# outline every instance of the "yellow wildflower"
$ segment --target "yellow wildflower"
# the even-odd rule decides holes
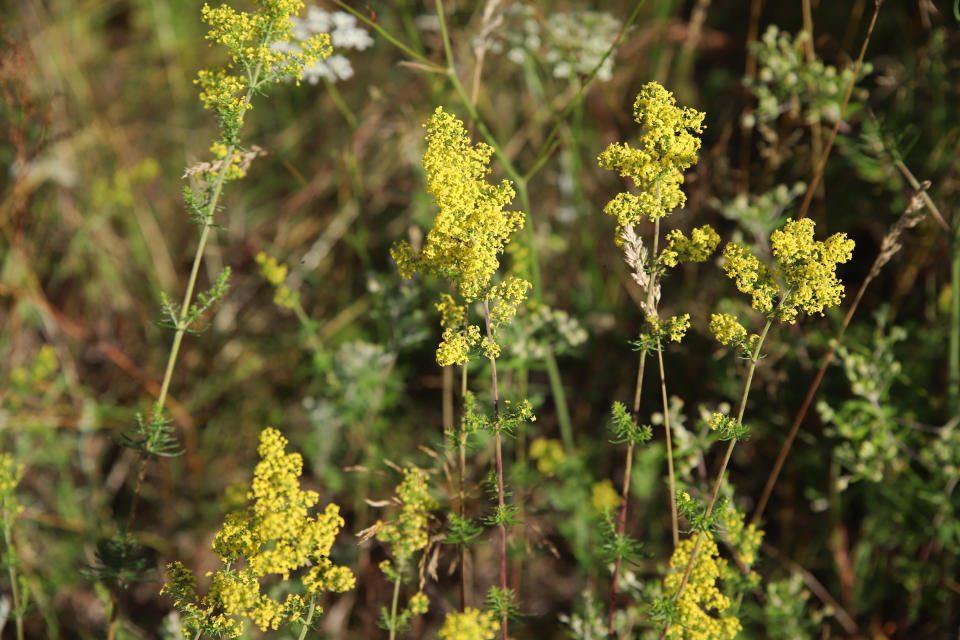
[[[844,287],[835,274],[837,264],[847,262],[852,256],[854,242],[843,233],[836,233],[822,242],[814,240],[815,223],[809,218],[794,221],[789,218],[783,229],[774,231],[771,237],[771,246],[786,288],[786,295],[783,306],[788,310],[799,309],[809,314],[816,313],[823,315],[824,308],[839,305],[843,297]]]
[[[738,290],[752,296],[752,307],[764,313],[771,311],[778,288],[775,283],[773,273],[764,265],[742,244],[730,242],[725,246],[723,254],[726,261],[723,268],[728,277],[735,280]]]
[[[685,640],[733,640],[741,628],[739,620],[733,615],[725,615],[731,607],[731,600],[719,590],[716,583],[727,563],[719,557],[719,551],[716,544],[708,534],[703,534],[702,542],[686,585],[677,602],[678,621],[668,630],[668,637]],[[679,543],[670,560],[670,572],[664,579],[664,588],[667,595],[676,594],[695,543],[691,537]]]
[[[634,117],[643,132],[637,148],[626,143],[614,142],[598,157],[599,165],[605,169],[617,171],[620,176],[631,179],[639,191],[639,195],[620,193],[605,208],[606,213],[618,218],[617,239],[626,225],[639,223],[644,216],[652,220],[664,217],[685,203],[686,197],[680,187],[684,181],[683,172],[696,162],[702,140],[694,133],[702,133],[705,114],[694,109],[677,107],[674,96],[655,81],[643,86],[634,103]]]
[[[275,289],[274,304],[287,309],[293,309],[300,305],[299,293],[284,284],[288,273],[288,268],[286,264],[280,263],[273,257],[260,251],[255,258],[261,274]]]
[[[743,342],[747,336],[747,330],[739,323],[735,317],[729,314],[724,313],[722,314],[711,314],[709,329],[718,342],[726,346],[737,345]]]
[[[606,513],[615,509],[621,505],[621,495],[614,489],[612,482],[608,479],[592,484],[591,491],[591,506],[600,514]]]
[[[268,282],[276,287],[282,284],[286,279],[288,272],[288,268],[285,264],[281,264],[273,257],[261,251],[257,255],[255,259],[260,268],[260,273]]]
[[[461,296],[467,301],[487,298],[492,277],[499,267],[499,258],[510,236],[524,225],[525,213],[502,211],[516,195],[510,181],[504,180],[497,184],[490,184],[485,179],[493,149],[484,143],[471,144],[462,122],[438,107],[426,125],[428,146],[423,158],[427,189],[440,209],[428,234],[422,251],[418,254],[406,243],[398,243],[391,252],[403,276],[408,277],[418,271],[436,274],[449,279],[455,283]]]
[[[661,264],[670,267],[674,267],[681,262],[705,262],[715,250],[721,238],[710,225],[704,225],[691,231],[690,239],[686,237],[681,230],[672,230],[666,235],[667,244],[658,259]]]
[[[475,325],[471,325],[464,329],[446,328],[436,352],[437,363],[443,366],[455,364],[463,364],[469,360],[471,350],[481,339],[480,328]]]
[[[448,329],[453,328],[460,328],[464,324],[465,316],[465,311],[464,306],[457,303],[451,295],[442,293],[440,302],[435,304],[436,309],[441,313],[442,318],[441,322],[442,326]]]
[[[254,12],[239,11],[225,4],[213,8],[205,3],[201,11],[202,20],[210,26],[205,39],[221,44],[227,50],[228,60],[226,66],[201,70],[194,82],[201,87],[200,98],[206,108],[216,112],[221,129],[223,144],[236,145],[245,112],[252,107],[250,97],[265,86],[282,78],[295,78],[298,82],[303,69],[329,56],[332,51],[329,34],[316,34],[294,51],[272,46],[278,42],[288,42],[292,37],[293,24],[289,17],[298,13],[304,6],[302,0],[261,0]],[[244,170],[234,167],[232,162],[223,179],[233,179],[241,176]]]
[[[531,443],[530,450],[530,457],[536,462],[537,468],[540,472],[546,475],[550,475],[561,465],[566,462],[566,455],[564,451],[562,442],[556,439],[541,438],[536,439]]]
[[[499,630],[499,623],[491,613],[468,607],[462,612],[455,611],[448,613],[437,637],[441,640],[493,640]]]
[[[413,615],[423,615],[429,610],[429,598],[421,591],[411,596],[407,607]]]
[[[800,312],[823,314],[825,308],[838,305],[842,301],[844,286],[835,275],[837,264],[846,262],[851,258],[854,242],[843,233],[836,233],[823,242],[814,240],[815,223],[811,219],[788,220],[784,228],[773,232],[771,242],[776,264],[774,269],[767,268],[743,244],[729,243],[724,250],[725,264],[724,269],[729,277],[735,280],[739,291],[752,295],[752,307],[766,313],[772,312],[775,298],[780,297],[776,315],[779,320],[792,323]]]
[[[495,359],[501,351],[496,339],[496,330],[511,320],[531,285],[523,279],[510,277],[495,285],[492,281],[510,236],[523,227],[525,213],[503,211],[515,195],[511,182],[504,180],[495,185],[486,181],[493,148],[483,143],[472,144],[462,122],[439,107],[427,123],[427,148],[422,161],[426,176],[426,187],[440,210],[419,254],[407,243],[398,243],[390,250],[402,277],[410,278],[417,272],[430,273],[450,280],[465,303],[480,299],[493,303],[490,313],[491,335],[482,340],[483,355]],[[466,312],[450,295],[445,294],[437,306],[443,317],[444,334],[437,351],[437,363],[443,366],[468,362],[472,348],[480,342],[480,328],[475,325],[463,326]]]
[[[745,515],[729,502],[727,507],[722,511],[720,521],[726,540],[733,549],[738,561],[746,567],[750,567],[757,561],[757,553],[765,534],[763,530],[757,528],[755,522],[745,526]]]
[[[437,503],[429,494],[427,483],[427,475],[424,471],[414,468],[405,468],[403,480],[397,489],[397,497],[401,504],[401,511],[394,519],[381,525],[376,535],[377,539],[392,544],[392,552],[402,569],[418,550],[423,549],[428,544],[428,519],[430,511],[438,507]]]
[[[182,615],[185,629],[191,635],[200,630],[236,637],[243,632],[243,618],[250,618],[261,630],[276,629],[282,622],[298,619],[305,605],[302,597],[291,593],[282,604],[261,592],[259,579],[276,573],[287,581],[293,571],[313,566],[302,582],[308,594],[317,595],[324,591],[342,592],[353,587],[354,579],[351,570],[336,565],[329,559],[330,549],[343,523],[337,504],[328,504],[322,513],[311,516],[309,512],[320,499],[314,491],[301,491],[299,484],[303,463],[299,453],[285,453],[287,441],[276,429],[268,428],[261,433],[258,451],[261,459],[255,468],[253,482],[247,496],[253,502],[248,508],[228,514],[213,543],[213,549],[226,567],[213,573],[210,591],[198,601],[192,573],[179,562],[168,566],[168,581],[161,591],[171,594]]]

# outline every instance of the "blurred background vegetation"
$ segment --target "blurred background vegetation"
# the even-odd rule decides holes
[[[459,76],[506,155],[529,182],[528,230],[507,261],[520,274],[539,273],[533,304],[521,311],[503,361],[506,393],[532,400],[539,420],[508,446],[513,491],[523,513],[511,541],[512,572],[526,618],[511,627],[517,638],[588,637],[592,610],[605,611],[609,574],[598,552],[600,521],[591,502],[603,501],[605,480],[620,486],[624,458],[607,431],[610,403],[631,400],[637,358],[629,344],[641,327],[640,299],[601,208],[622,186],[595,161],[608,142],[637,137],[630,106],[642,83],[655,79],[707,115],[701,161],[688,173],[686,208],[671,221],[683,228],[711,223],[723,236],[765,248],[765,238],[797,209],[837,119],[840,131],[809,211],[821,236],[843,230],[857,241],[853,261],[840,269],[850,299],[868,272],[884,236],[916,193],[906,175],[925,181],[944,222],[931,215],[901,238],[904,247],[871,284],[798,437],[764,517],[760,595],[739,603],[745,638],[956,638],[960,621],[960,504],[954,491],[960,472],[958,337],[960,333],[960,162],[960,26],[948,1],[890,0],[882,5],[852,102],[841,119],[840,105],[875,6],[872,1],[646,0],[607,63],[591,73],[638,5],[627,1],[503,1],[485,21],[484,2],[463,0],[446,4]],[[305,454],[307,486],[343,506],[347,532],[358,532],[384,516],[372,503],[389,498],[399,477],[392,464],[414,463],[429,471],[438,498],[454,493],[453,458],[443,442],[445,372],[435,364],[438,282],[400,280],[388,252],[394,241],[421,239],[434,214],[420,168],[425,121],[439,104],[477,128],[446,77],[410,64],[404,53],[370,29],[371,47],[338,51],[349,61],[310,82],[278,88],[251,111],[245,140],[268,151],[229,192],[201,276],[204,286],[230,265],[233,286],[201,336],[187,338],[168,401],[184,455],[149,467],[136,532],[157,570],[122,593],[122,637],[175,637],[170,601],[158,594],[163,563],[178,558],[201,575],[215,565],[209,543],[225,512],[242,504],[262,427],[274,424]],[[112,607],[107,588],[85,577],[99,540],[116,533],[129,506],[138,458],[118,443],[157,394],[171,334],[158,325],[158,292],[181,295],[197,235],[181,204],[184,168],[207,159],[216,128],[191,82],[199,68],[222,61],[205,40],[197,2],[166,0],[17,0],[0,8],[0,448],[25,467],[12,543],[31,597],[25,623],[28,637],[102,638]],[[674,271],[664,291],[664,314],[691,313],[692,334],[665,355],[684,485],[701,489],[717,461],[702,414],[738,397],[742,364],[720,355],[704,330],[711,312],[743,310],[742,301],[712,262]],[[748,416],[754,435],[734,455],[730,475],[737,505],[750,515],[806,389],[843,317],[843,309],[781,330],[760,367]],[[328,604],[321,629],[334,638],[377,636],[376,617],[392,588],[376,570],[384,549],[344,534],[335,548],[336,559],[358,573],[358,589]],[[637,583],[657,574],[670,544],[662,428],[635,465],[629,528],[650,556],[635,569]],[[444,65],[434,4],[401,0],[350,4],[423,56]],[[442,548],[428,616],[414,621],[411,637],[429,637],[454,603],[453,550]],[[279,307],[254,258],[262,251],[287,264],[303,313]],[[468,566],[474,603],[495,577],[493,545],[478,545]],[[656,425],[660,402],[650,377],[641,415]],[[484,478],[491,450],[474,452],[473,478]],[[486,388],[485,369],[472,370],[472,388]],[[562,380],[564,409],[550,380]],[[476,516],[485,491],[474,489]]]

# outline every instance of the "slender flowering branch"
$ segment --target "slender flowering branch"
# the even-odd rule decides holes
[[[766,323],[757,341],[750,360],[750,366],[738,410],[737,423],[742,426],[745,410],[757,364],[760,358],[760,351],[774,319],[770,318]],[[705,518],[709,518],[716,503],[733,450],[738,440],[733,437],[728,445],[714,484],[711,496],[705,511]],[[705,533],[700,529],[696,539],[677,591],[673,596],[674,600],[678,600],[686,587]],[[660,640],[664,640],[671,625],[668,621],[661,633]]]
[[[684,180],[683,172],[696,162],[701,140],[696,134],[702,133],[704,114],[693,109],[678,107],[671,93],[655,82],[649,82],[641,89],[634,104],[634,119],[642,128],[643,134],[637,146],[618,142],[611,144],[598,158],[600,166],[631,180],[639,193],[623,192],[614,197],[603,210],[618,220],[617,243],[623,247],[634,278],[647,295],[643,310],[646,329],[635,344],[641,353],[635,390],[632,417],[634,431],[638,428],[638,418],[647,350],[657,350],[666,439],[672,534],[675,547],[679,539],[677,508],[674,500],[675,482],[668,400],[662,354],[664,338],[680,342],[689,324],[689,316],[673,317],[662,323],[657,309],[660,297],[659,275],[664,267],[676,266],[680,261],[703,261],[712,253],[720,237],[708,227],[697,230],[700,235],[689,239],[677,230],[667,235],[669,241],[661,253],[660,248],[660,220],[685,203],[686,197],[680,186]],[[635,441],[627,438],[627,454],[616,537],[623,541],[625,534],[626,514]],[[622,556],[618,553],[614,561],[608,628],[608,635],[613,636],[617,595]],[[654,223],[652,255],[648,258],[641,239],[634,234],[633,226],[648,218]]]
[[[299,52],[281,52],[270,48],[273,41],[289,39],[292,26],[288,16],[300,10],[304,4],[296,0],[271,0],[263,3],[259,11],[247,14],[239,12],[225,5],[214,9],[205,6],[201,14],[210,27],[207,37],[226,46],[231,62],[229,67],[200,71],[196,81],[202,88],[200,97],[205,107],[217,113],[222,137],[212,148],[218,159],[215,178],[200,195],[190,189],[186,193],[188,208],[202,227],[182,301],[178,311],[165,299],[165,310],[175,331],[153,413],[152,424],[163,425],[165,407],[184,334],[190,331],[199,314],[194,302],[199,272],[224,184],[244,176],[243,154],[238,154],[239,135],[253,96],[266,84],[286,76],[298,78],[304,68],[328,56],[332,50],[328,34],[319,34],[304,43]],[[136,447],[142,456],[126,525],[127,532],[133,527],[142,486],[150,457],[161,454],[143,445]],[[199,295],[205,309],[226,290],[225,277],[219,290]],[[233,67],[243,69],[243,75],[231,74]]]
[[[869,272],[862,282],[842,321],[841,326],[810,385],[772,468],[751,519],[753,523],[758,523],[764,512],[799,429],[805,418],[827,369],[831,363],[836,352],[867,288],[885,265],[901,247],[899,239],[904,231],[918,224],[924,216],[922,210],[925,204],[929,210],[929,198],[924,187],[911,201],[907,208],[897,221],[893,224],[881,243],[881,247]]]
[[[496,358],[491,355],[489,359],[491,370],[492,397],[493,403],[495,431],[495,447],[498,508],[502,514],[505,508],[503,474],[503,465],[499,401],[498,380],[496,366]],[[500,587],[502,594],[507,592],[506,532],[506,523],[500,518],[498,524],[500,567]],[[485,299],[484,303],[485,321],[488,340],[493,340],[490,315],[489,302]],[[502,640],[507,640],[508,628],[507,613],[505,609],[501,614],[501,628]]]

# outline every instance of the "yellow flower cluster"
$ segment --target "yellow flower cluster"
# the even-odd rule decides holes
[[[445,329],[436,353],[437,362],[442,366],[457,364],[462,364],[468,361],[472,349],[481,339],[480,327],[476,325],[471,325],[463,329],[449,328]]]
[[[621,495],[617,492],[610,479],[605,479],[601,481],[593,484],[591,488],[591,505],[597,513],[604,514],[612,511],[621,505],[622,500]]]
[[[15,516],[21,512],[23,507],[19,505],[14,497],[14,491],[19,484],[24,474],[24,466],[14,462],[13,454],[7,453],[0,454],[0,455],[0,508],[4,519]]]
[[[455,611],[448,613],[438,634],[439,640],[493,640],[496,636],[499,629],[499,623],[491,613],[468,607],[462,612]]]
[[[293,309],[300,304],[299,293],[293,290],[285,284],[288,271],[287,265],[280,263],[273,257],[268,255],[261,251],[257,255],[255,259],[259,267],[261,275],[275,288],[274,303],[283,308]]]
[[[531,284],[522,278],[508,277],[498,284],[491,283],[500,265],[499,257],[504,251],[511,235],[524,226],[525,213],[502,210],[512,201],[515,194],[510,182],[506,180],[494,185],[486,181],[493,149],[484,143],[472,144],[462,122],[439,107],[427,123],[427,148],[422,161],[426,176],[426,187],[440,210],[419,254],[407,243],[399,242],[390,250],[402,277],[410,279],[416,271],[438,275],[454,283],[461,298],[467,303],[479,299],[494,303],[490,313],[491,333],[511,320],[526,296]],[[445,294],[436,308],[441,312],[444,333],[436,354],[438,364],[445,366],[467,362],[474,347],[481,343],[485,358],[497,358],[501,349],[494,336],[481,338],[480,326],[465,324],[466,311],[452,296]]]
[[[836,265],[850,260],[855,242],[844,233],[835,233],[823,242],[814,240],[815,223],[809,217],[794,221],[789,218],[783,229],[775,231],[771,236],[771,245],[787,290],[784,306],[792,310],[799,309],[809,314],[818,313],[822,315],[825,308],[839,305],[843,298],[844,286],[836,276]],[[797,314],[793,310],[793,315],[785,318],[790,322]]]
[[[307,595],[313,597],[325,592],[342,592],[354,588],[355,578],[348,568],[335,565],[329,558],[331,546],[344,523],[336,504],[330,504],[320,513],[311,517],[309,511],[317,504],[319,497],[315,491],[301,491],[299,484],[303,463],[299,453],[285,453],[287,441],[276,429],[268,428],[261,433],[258,451],[260,460],[255,469],[252,485],[246,497],[253,502],[248,508],[230,513],[213,541],[213,549],[226,567],[212,574],[211,591],[197,600],[192,573],[179,562],[168,565],[168,581],[161,592],[170,593],[183,616],[185,630],[191,634],[201,630],[237,637],[244,631],[243,618],[250,618],[261,630],[276,629],[285,621],[297,619],[306,606],[304,596],[290,593],[282,604],[261,591],[260,578],[276,574],[288,581],[292,572],[311,566],[302,581]]]
[[[721,558],[716,544],[709,535],[703,534],[702,542],[687,583],[677,602],[678,620],[668,631],[668,637],[685,640],[733,640],[741,628],[739,620],[734,616],[724,615],[731,607],[730,599],[721,593],[716,583],[727,563]],[[670,560],[671,572],[664,579],[665,592],[669,595],[677,592],[695,543],[692,537],[679,542]]]
[[[202,89],[200,97],[205,107],[217,113],[226,141],[234,142],[245,111],[251,108],[249,96],[265,84],[286,77],[299,78],[304,68],[329,56],[332,51],[329,34],[316,34],[295,51],[281,50],[272,46],[275,42],[288,42],[292,37],[293,22],[289,19],[305,6],[301,0],[260,0],[257,10],[250,12],[239,11],[225,4],[214,8],[205,3],[201,11],[202,19],[210,26],[206,39],[224,45],[230,58],[225,68],[216,68],[200,71],[195,81]]]
[[[421,250],[418,255],[407,243],[398,243],[391,252],[403,276],[408,278],[418,271],[439,275],[454,282],[461,296],[468,301],[489,298],[490,281],[499,267],[499,258],[512,234],[523,227],[525,216],[523,212],[502,211],[516,195],[510,181],[504,180],[497,184],[490,184],[485,179],[493,149],[484,143],[472,144],[462,122],[438,107],[426,125],[428,146],[423,158],[427,189],[440,210]]]
[[[530,458],[536,462],[538,471],[545,475],[550,475],[560,466],[566,462],[567,458],[563,448],[562,442],[556,439],[541,438],[534,439],[530,446]]]
[[[741,344],[747,338],[747,331],[738,321],[735,317],[729,314],[724,313],[720,314],[711,314],[711,319],[709,325],[709,329],[717,341],[726,346],[733,346]]]
[[[662,339],[668,339],[673,342],[681,342],[690,326],[690,317],[688,313],[681,316],[671,316],[666,322],[662,322],[655,316],[648,316],[647,320],[650,330],[648,337],[653,338],[659,337]]]
[[[736,281],[737,288],[742,292],[751,295],[753,308],[770,314],[779,295],[779,303],[776,313],[778,320],[793,323],[800,311],[823,314],[825,308],[838,305],[843,298],[844,287],[835,274],[837,264],[846,262],[851,258],[854,242],[843,233],[837,233],[822,241],[814,240],[815,222],[807,218],[795,221],[789,219],[783,229],[775,231],[771,236],[771,243],[776,263],[775,269],[769,269],[744,246],[738,243],[728,243],[724,250],[725,263],[724,269],[728,276]]]
[[[745,524],[745,514],[737,509],[730,503],[721,513],[720,523],[725,535],[725,539],[734,550],[738,561],[746,567],[750,567],[757,561],[757,553],[765,534],[763,530],[758,528],[755,523]]]
[[[772,272],[742,244],[730,242],[725,246],[723,254],[725,259],[724,270],[728,277],[735,280],[737,288],[742,292],[751,295],[753,308],[766,313],[771,311],[778,289]]]
[[[443,327],[448,329],[461,328],[464,324],[466,311],[464,305],[458,304],[454,298],[448,294],[441,294],[441,301],[435,304],[437,311],[441,313],[441,323]]]
[[[498,329],[510,323],[515,316],[519,305],[526,299],[531,283],[519,277],[509,276],[491,289],[490,299],[494,301],[491,311],[491,325],[494,330]]]
[[[640,194],[620,193],[605,206],[605,213],[618,218],[617,243],[623,228],[629,224],[637,224],[645,217],[654,220],[664,217],[686,202],[686,196],[680,188],[684,181],[683,172],[696,162],[701,140],[696,134],[702,133],[705,114],[694,109],[678,107],[672,94],[655,81],[643,86],[634,104],[634,119],[641,126],[643,134],[637,148],[618,142],[612,144],[598,157],[599,165],[604,169],[617,171],[620,176],[632,179]]]
[[[704,262],[712,255],[720,241],[720,237],[710,225],[704,225],[691,231],[690,239],[686,237],[682,231],[676,229],[669,232],[666,237],[667,245],[660,254],[658,261],[668,267],[674,267],[681,262]]]
[[[429,609],[429,598],[421,591],[410,597],[407,607],[412,615],[425,615]]]
[[[243,154],[236,153],[232,155],[231,165],[227,168],[225,175],[225,180],[230,180],[241,179],[246,176],[246,167],[250,164],[245,159]],[[223,142],[217,141],[212,144],[210,150],[214,157],[221,162],[225,160],[229,151],[228,147]]]
[[[392,544],[392,552],[402,570],[412,558],[415,552],[427,546],[428,540],[428,520],[430,511],[437,508],[438,504],[429,494],[427,482],[427,475],[424,471],[414,468],[405,468],[403,480],[397,489],[397,498],[401,504],[401,511],[393,520],[380,524],[376,535],[377,539]]]

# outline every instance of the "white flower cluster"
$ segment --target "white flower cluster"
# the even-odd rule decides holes
[[[294,41],[274,43],[273,48],[282,51],[295,51],[300,49],[300,43],[319,33],[329,33],[335,52],[328,57],[305,69],[300,80],[316,85],[323,77],[332,82],[349,79],[355,74],[349,59],[337,52],[344,50],[364,50],[373,45],[374,41],[368,32],[357,24],[357,17],[345,12],[329,12],[312,6],[308,8],[306,18],[292,17]]]
[[[819,60],[809,62],[804,58],[803,49],[810,36],[803,30],[794,38],[790,33],[781,31],[776,25],[770,25],[759,42],[752,45],[757,57],[759,70],[756,79],[744,78],[744,84],[752,89],[757,99],[756,112],[744,115],[744,125],[749,127],[774,121],[782,114],[798,107],[802,110],[802,117],[809,122],[825,120],[833,123],[841,118],[840,109],[845,92],[853,76],[853,69],[849,68],[842,71]],[[858,101],[866,98],[866,91],[860,90],[854,95]],[[866,62],[861,71],[865,75],[872,71],[872,66]]]
[[[574,317],[565,311],[551,308],[545,305],[541,305],[524,318],[524,323],[515,323],[513,336],[510,342],[510,351],[517,357],[523,359],[543,359],[548,353],[561,354],[568,352],[586,341],[588,337],[587,332]]]
[[[506,14],[506,27],[501,30],[505,41],[493,41],[487,44],[492,52],[500,52],[506,49],[508,59],[520,65],[529,57],[543,61],[552,66],[552,75],[557,78],[568,78],[574,75],[588,75],[597,66],[616,38],[621,26],[620,21],[610,13],[586,10],[551,13],[545,23],[537,20],[531,7],[524,4],[513,6]],[[612,52],[602,63],[595,77],[606,82],[612,78],[614,57]]]

